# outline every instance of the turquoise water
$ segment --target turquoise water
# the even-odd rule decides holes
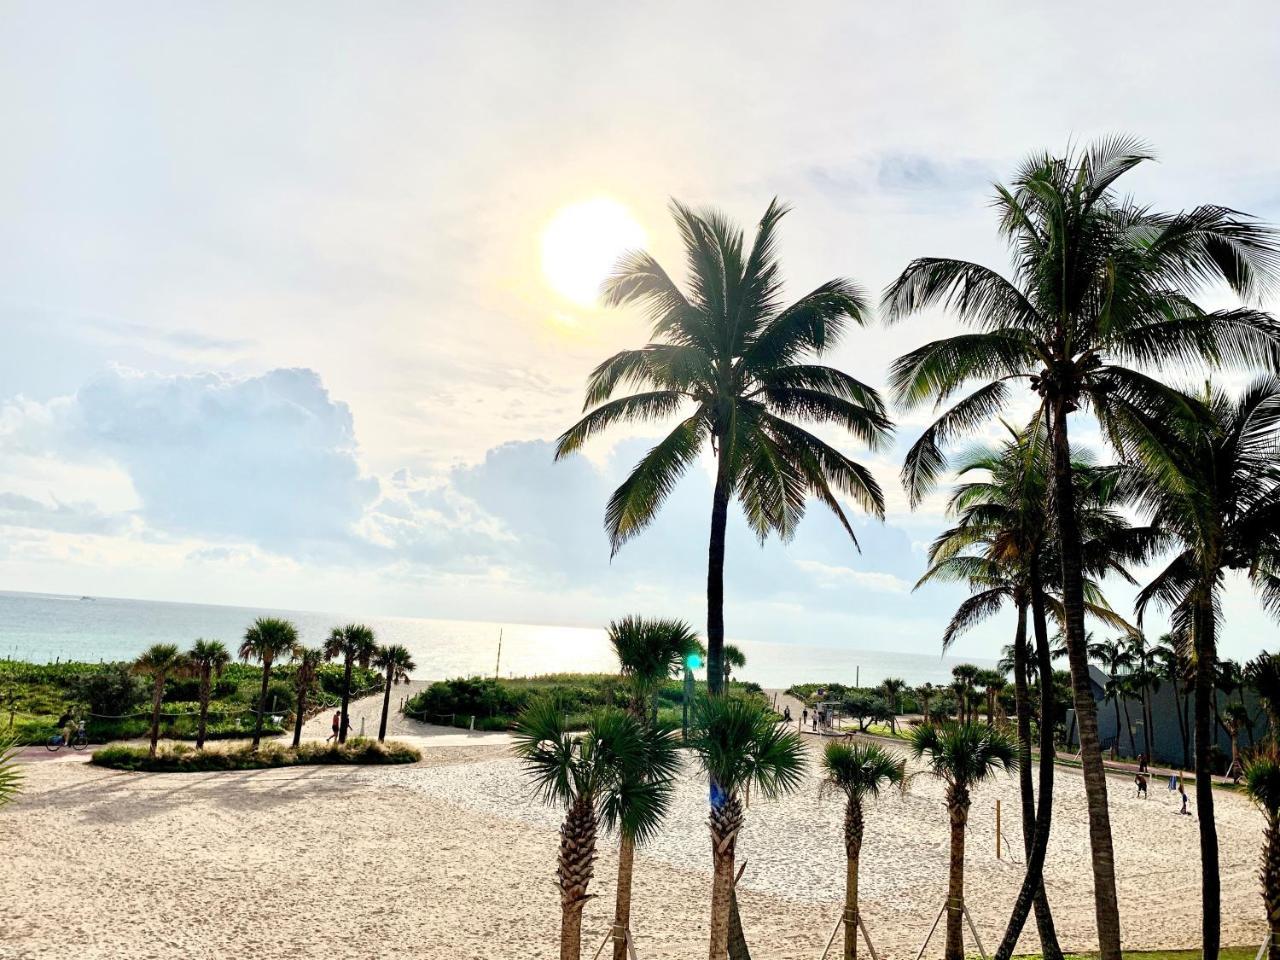
[[[381,642],[404,644],[413,654],[418,667],[415,678],[431,679],[462,675],[493,675],[502,635],[501,672],[504,676],[573,671],[612,671],[617,667],[602,629],[370,616],[357,610],[333,613],[22,593],[0,592],[0,656],[34,661],[73,660],[91,661],[131,659],[153,643],[170,642],[185,646],[198,637],[221,640],[233,647],[255,616],[285,616],[297,625],[304,643],[315,645],[322,641],[333,625],[356,621],[372,626]],[[740,676],[772,688],[810,680],[873,684],[887,676],[900,676],[912,684],[949,682],[953,658],[815,645],[740,642],[749,664]]]

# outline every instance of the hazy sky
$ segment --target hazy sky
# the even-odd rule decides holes
[[[1280,11],[1271,3],[878,4],[322,3],[0,4],[0,588],[587,625],[636,609],[702,621],[710,483],[705,471],[688,477],[656,526],[610,561],[601,523],[606,496],[654,435],[624,434],[567,463],[552,464],[551,441],[578,416],[586,372],[611,352],[647,339],[640,316],[582,306],[549,281],[542,265],[544,231],[562,209],[604,197],[626,208],[661,260],[679,265],[667,198],[719,206],[749,225],[775,194],[792,203],[780,248],[794,294],[843,275],[878,293],[913,255],[954,255],[1005,266],[987,199],[1025,153],[1119,131],[1147,137],[1162,159],[1126,180],[1139,199],[1167,209],[1216,201],[1280,221],[1280,138],[1275,125],[1280,65]],[[816,506],[793,543],[759,548],[736,517],[730,533],[727,627],[731,637],[932,651],[958,593],[937,588],[909,593],[941,518],[937,500],[911,515],[896,481],[897,466],[923,415],[903,420],[895,448],[868,458],[891,497],[888,523],[859,522],[861,555]],[[895,355],[953,327],[943,315],[853,332],[828,360],[876,384]],[[1249,656],[1276,633],[1243,589],[1229,600],[1225,652]],[[1012,629],[1003,619],[957,646],[960,654],[987,655]],[[588,235],[578,239],[584,258],[602,248]]]

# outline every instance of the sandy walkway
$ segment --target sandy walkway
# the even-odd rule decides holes
[[[32,764],[25,798],[1,814],[0,958],[296,958],[439,958],[554,957],[559,912],[553,876],[557,817],[527,801],[516,764],[497,746],[423,743],[428,760],[410,768],[281,770],[242,774],[152,776],[114,773],[70,761]],[[816,799],[816,781],[798,797],[772,804],[753,802],[740,851],[752,861],[743,882],[742,909],[755,956],[761,960],[817,956],[835,918],[841,880],[840,805]],[[945,826],[939,785],[920,777],[907,797],[888,796],[870,814],[863,875],[864,911],[883,956],[912,958],[945,888]],[[1115,794],[1112,804],[1128,947],[1191,946],[1197,937],[1195,827],[1160,787],[1147,802]],[[638,862],[635,919],[642,957],[673,959],[701,955],[709,899],[702,787],[691,773],[667,832]],[[1082,781],[1066,770],[1061,774],[1049,888],[1064,946],[1084,950],[1093,938]],[[1008,781],[975,796],[968,874],[971,907],[989,949],[997,938],[1020,877],[1020,865],[994,859],[993,806],[1002,797],[1007,829],[1017,835],[1016,783]],[[1223,851],[1224,943],[1257,943],[1264,929],[1254,873],[1263,820],[1246,800],[1218,797]],[[586,938],[603,937],[613,892],[613,845],[605,842],[587,915]],[[1035,949],[1033,932],[1021,946]]]

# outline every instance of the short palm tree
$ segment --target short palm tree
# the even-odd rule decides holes
[[[154,757],[156,752],[159,735],[160,716],[165,684],[168,678],[184,669],[185,661],[177,646],[173,644],[155,644],[138,657],[133,664],[133,672],[151,677],[153,685],[153,700],[149,734],[149,754]]]
[[[973,709],[971,718],[971,700],[974,693],[974,687],[981,670],[976,664],[962,663],[952,668],[952,675],[954,679],[953,689],[960,701],[958,720],[966,723],[976,718],[976,709]]]
[[[844,915],[844,960],[856,960],[858,928],[858,884],[859,862],[864,833],[864,801],[877,797],[883,788],[906,786],[905,762],[877,745],[833,741],[827,744],[822,759],[824,779],[821,789],[842,792],[846,798],[844,829],[846,856],[846,874]]]
[[[727,955],[736,840],[745,820],[740,794],[751,789],[768,799],[796,791],[800,786],[807,759],[799,734],[775,723],[772,713],[751,700],[717,697],[706,697],[698,703],[689,745],[711,780],[710,814],[709,819],[713,857],[710,944],[710,960],[725,960]]]
[[[1260,751],[1245,768],[1245,787],[1248,794],[1261,808],[1267,820],[1261,865],[1258,873],[1268,920],[1268,960],[1280,960],[1280,754],[1273,743]]]
[[[340,712],[339,743],[345,742],[349,725],[349,708],[353,667],[359,661],[367,662],[378,647],[373,629],[359,624],[349,624],[332,629],[323,646],[325,660],[342,658],[344,670]]]
[[[1013,771],[1017,767],[1016,747],[1012,740],[999,729],[973,723],[948,723],[917,727],[911,734],[911,751],[917,759],[924,758],[931,772],[945,782],[950,828],[950,858],[945,949],[945,960],[964,960],[962,929],[964,902],[964,872],[965,834],[971,801],[971,789],[1002,771]]]
[[[730,499],[738,499],[753,530],[762,540],[771,533],[790,539],[811,496],[833,510],[851,538],[854,532],[836,495],[841,492],[868,513],[883,517],[883,495],[871,472],[798,424],[797,420],[839,426],[873,449],[888,441],[891,425],[875,389],[813,359],[837,344],[847,323],[865,324],[869,313],[864,295],[850,280],[831,280],[787,306],[782,301],[781,267],[776,257],[776,230],[787,208],[775,200],[767,209],[748,248],[741,230],[716,211],[695,211],[675,201],[671,208],[687,254],[688,284],[683,291],[651,255],[639,251],[625,256],[604,286],[604,302],[610,306],[637,305],[653,320],[653,341],[643,348],[622,351],[600,364],[589,377],[584,408],[590,411],[557,440],[556,459],[571,455],[595,435],[624,422],[650,423],[679,415],[677,426],[642,458],[607,503],[605,524],[614,553],[650,523],[683,474],[709,446],[715,461],[707,583],[707,665],[709,692],[717,695],[723,686],[725,540]],[[642,392],[614,398],[622,387],[639,387]]]
[[[920,704],[924,723],[930,723],[930,704],[938,693],[938,689],[932,682],[927,682],[915,688],[915,695]]]
[[[745,655],[736,644],[724,644],[722,656],[724,671],[724,690],[728,689],[732,672],[745,668],[747,661]]]
[[[650,779],[646,776],[658,750],[650,728],[632,715],[612,708],[594,713],[581,737],[565,729],[563,709],[551,699],[535,701],[520,714],[514,729],[514,749],[539,799],[567,811],[560,830],[557,878],[561,896],[561,960],[578,960],[581,953],[582,911],[589,897],[587,891],[593,875],[599,819],[622,829],[630,829],[637,838],[651,833],[669,801],[670,781]],[[636,792],[648,793],[648,803],[637,799],[635,807],[628,804]]]
[[[409,682],[411,673],[417,668],[408,649],[402,645],[393,645],[378,647],[372,657],[371,663],[384,673],[384,695],[378,737],[379,741],[385,741],[389,712],[392,687],[397,684]]]
[[[17,740],[12,738],[0,739],[0,808],[16,799],[23,782],[23,775],[18,763],[18,757],[20,746]]]
[[[226,646],[221,641],[197,639],[186,656],[186,662],[190,670],[197,676],[199,683],[198,693],[199,709],[196,748],[202,750],[206,737],[208,710],[211,697],[213,680],[221,675],[231,658]]]
[[[656,707],[655,698],[662,685],[679,669],[687,657],[698,650],[697,636],[688,624],[679,620],[628,615],[610,623],[607,630],[608,638],[619,661],[621,673],[630,688],[631,710],[641,718],[651,706]]]
[[[1230,744],[1231,769],[1238,770],[1241,762],[1240,741],[1240,734],[1249,728],[1251,719],[1247,709],[1242,703],[1227,703],[1223,709],[1222,714],[1222,723],[1226,730],[1229,738]]]
[[[305,647],[299,644],[291,651],[295,670],[294,676],[295,698],[293,748],[299,747],[306,713],[307,699],[316,682],[320,666],[323,661],[323,650]]]
[[[1118,136],[1059,157],[1038,153],[1024,162],[1011,186],[997,186],[998,228],[1013,252],[1013,280],[977,263],[928,257],[913,261],[884,294],[884,312],[890,321],[942,304],[975,330],[924,345],[895,361],[890,377],[896,396],[906,406],[950,403],[957,394],[980,384],[941,415],[911,448],[902,471],[904,482],[916,503],[947,469],[945,448],[959,436],[981,425],[1013,399],[1012,385],[1022,380],[1034,394],[1051,433],[1054,468],[1053,481],[1067,641],[1089,815],[1100,960],[1120,959],[1120,927],[1105,779],[1085,647],[1083,560],[1075,518],[1068,416],[1088,408],[1111,437],[1128,409],[1159,410],[1171,415],[1185,408],[1180,396],[1143,371],[1186,362],[1276,367],[1280,328],[1265,312],[1246,308],[1206,311],[1192,300],[1209,283],[1222,280],[1243,298],[1257,299],[1268,289],[1278,258],[1271,230],[1237,211],[1210,204],[1174,215],[1153,211],[1116,192],[1116,181],[1152,156],[1144,143]],[[1217,960],[1219,908],[1217,888],[1204,889],[1204,958]]]
[[[267,708],[267,696],[272,666],[279,659],[290,654],[298,644],[298,633],[295,625],[287,620],[271,617],[257,618],[247,629],[238,652],[244,662],[257,661],[262,665],[262,676],[252,743],[253,749],[257,749],[260,743],[262,728]]]
[[[893,677],[883,679],[880,688],[882,694],[889,709],[889,715],[891,732],[896,733],[896,722],[900,707],[901,694],[908,687],[904,679]]]

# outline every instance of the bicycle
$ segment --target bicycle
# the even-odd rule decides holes
[[[85,749],[88,744],[88,739],[82,722],[71,737],[69,742],[63,734],[57,733],[50,737],[45,745],[47,750],[51,752],[56,752],[64,746],[68,746],[77,751]]]

